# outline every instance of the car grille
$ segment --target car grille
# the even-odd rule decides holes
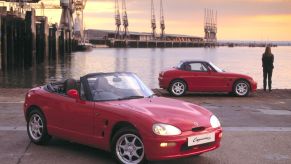
[[[194,149],[204,149],[212,146],[216,143],[215,142],[207,143],[199,145],[193,146],[188,146],[188,143],[187,142],[185,143],[181,146],[181,151],[186,151]]]

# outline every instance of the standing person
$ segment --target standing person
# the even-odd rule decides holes
[[[271,47],[269,46],[267,46],[264,53],[262,57],[263,76],[263,79],[264,91],[266,91],[267,83],[267,77],[268,79],[268,84],[269,92],[273,91],[272,90],[272,75],[274,66],[273,65],[274,60],[274,56],[271,52]]]

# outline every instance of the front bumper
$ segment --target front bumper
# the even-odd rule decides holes
[[[194,132],[190,131],[184,132],[181,135],[173,137],[160,137],[150,138],[144,139],[145,150],[146,156],[148,160],[163,160],[175,158],[180,158],[203,153],[219,148],[222,135],[222,128],[218,128],[216,129],[205,130],[201,132]],[[188,137],[208,133],[213,133],[211,132],[215,132],[215,141],[210,143],[203,144],[190,147],[188,147]],[[169,143],[169,146],[163,147],[161,147],[161,143]]]
[[[254,92],[257,90],[257,83],[258,82],[254,81],[252,82],[251,83],[251,91]]]
[[[158,80],[159,82],[159,87],[163,89],[167,89],[169,85],[170,81],[170,80],[162,76],[159,76]]]
[[[163,83],[163,78],[161,77],[158,78],[159,83],[159,87],[164,89],[165,87],[165,85]]]

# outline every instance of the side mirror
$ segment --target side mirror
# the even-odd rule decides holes
[[[80,98],[78,91],[74,89],[70,89],[72,90],[67,91],[67,95],[71,98],[77,99],[81,99]]]

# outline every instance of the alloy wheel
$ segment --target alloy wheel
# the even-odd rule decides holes
[[[129,164],[137,164],[141,162],[143,160],[144,156],[144,148],[143,144],[141,140],[137,135],[133,134],[125,134],[121,136],[120,136],[118,140],[117,141],[115,150],[117,155],[117,156],[122,163]]]
[[[247,83],[243,82],[238,82],[240,83],[237,83],[235,87],[235,91],[238,96],[245,96],[249,91],[249,87]]]
[[[172,85],[172,92],[175,93],[173,94],[178,96],[181,95],[185,92],[186,87],[182,82],[178,81],[176,82]]]
[[[30,135],[34,140],[40,140],[43,135],[43,130],[44,126],[42,118],[37,114],[33,114],[30,118],[29,123],[29,128],[28,126]]]

